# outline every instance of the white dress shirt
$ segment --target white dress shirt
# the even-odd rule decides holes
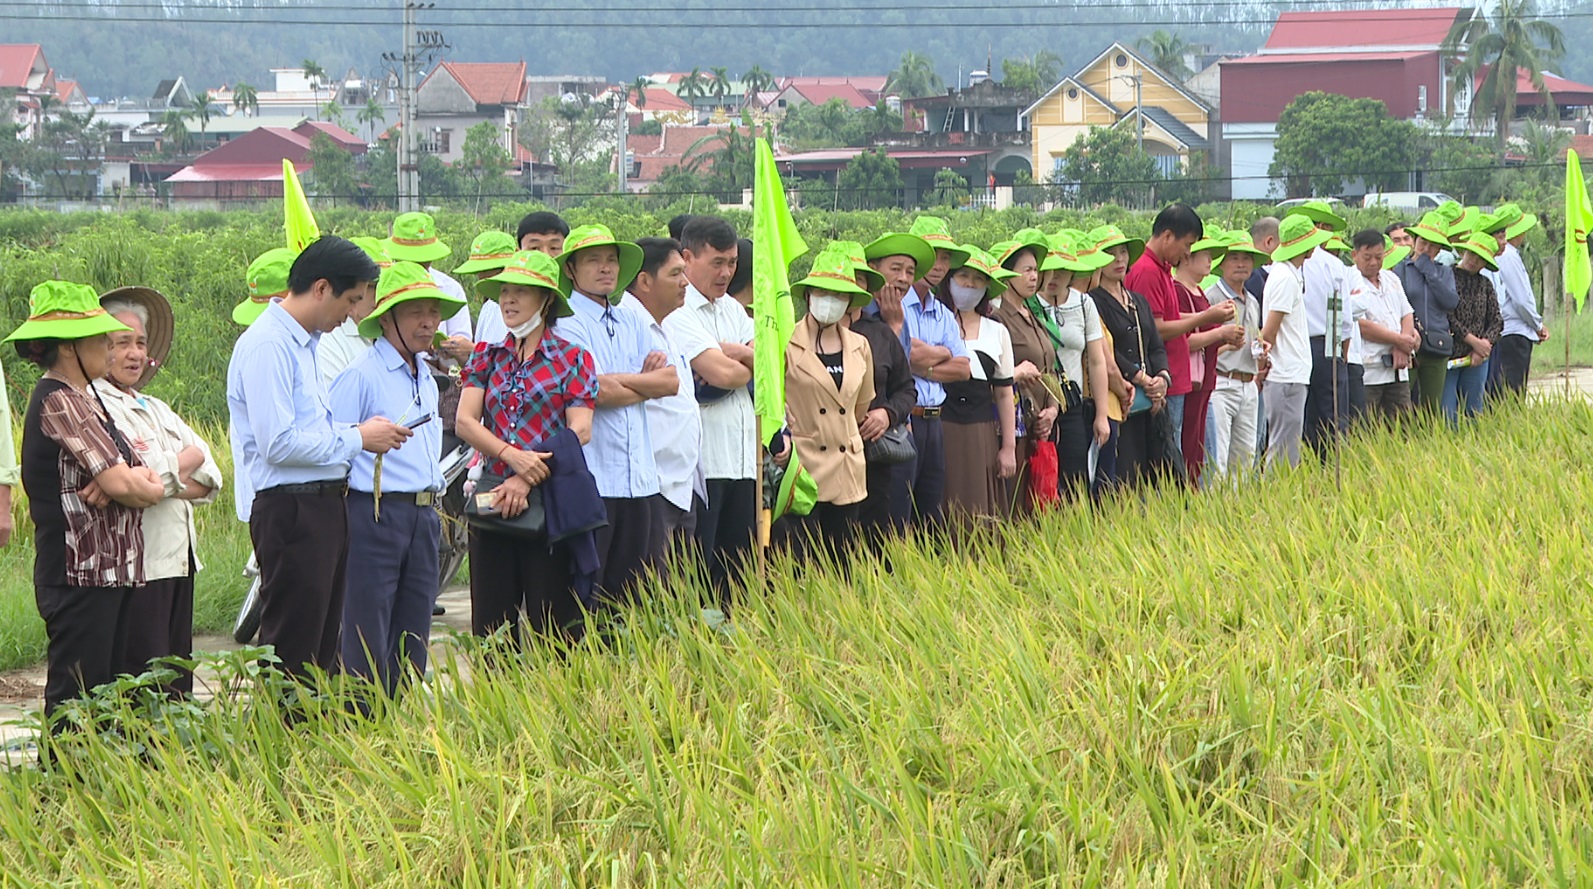
[[[690,511],[694,492],[706,501],[706,489],[701,465],[702,449],[702,414],[695,400],[693,375],[684,353],[635,295],[627,294],[621,307],[637,314],[655,337],[654,348],[667,354],[677,373],[679,388],[675,395],[647,400],[644,404],[656,460],[660,490],[665,499],[682,511]]]
[[[756,478],[757,466],[756,421],[752,396],[744,386],[713,402],[700,406],[702,421],[702,467],[706,479],[747,480]],[[684,305],[665,318],[662,326],[690,362],[707,350],[728,342],[751,345],[755,334],[753,323],[743,306],[728,294],[710,302],[695,286],[688,285]]]

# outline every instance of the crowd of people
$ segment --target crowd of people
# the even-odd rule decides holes
[[[755,418],[751,243],[718,216],[677,217],[667,234],[627,243],[600,224],[571,228],[555,213],[530,213],[514,232],[481,232],[454,278],[432,265],[453,255],[428,214],[400,214],[386,240],[321,237],[299,252],[275,248],[250,263],[227,380],[236,513],[248,526],[260,570],[261,632],[289,675],[349,671],[393,692],[426,668],[426,642],[438,589],[440,455],[463,442],[479,456],[466,484],[473,632],[581,637],[586,614],[633,603],[646,574],[672,558],[696,559],[721,610],[734,607],[765,508],[774,519],[771,545],[857,557],[890,533],[1003,521],[1052,506],[1158,485],[1214,486],[1300,462],[1303,446],[1324,450],[1353,423],[1432,409],[1456,421],[1484,410],[1487,394],[1523,390],[1534,344],[1547,337],[1517,248],[1536,220],[1511,204],[1483,212],[1447,205],[1415,222],[1351,233],[1326,203],[1310,202],[1238,232],[1205,225],[1189,206],[1165,207],[1144,241],[1107,224],[1089,231],[1024,229],[987,248],[956,242],[945,219],[922,215],[905,231],[823,246],[791,289],[799,315],[785,355],[786,425],[764,445]],[[21,473],[36,531],[36,594],[49,639],[48,713],[82,690],[191,647],[195,544],[192,507],[214,499],[224,484],[208,446],[169,406],[142,391],[172,348],[172,310],[159,292],[134,286],[99,295],[85,286],[52,280],[34,288],[29,319],[6,339],[42,371],[23,424]],[[0,492],[18,479],[17,467],[0,465]],[[482,302],[472,320],[466,284]]]

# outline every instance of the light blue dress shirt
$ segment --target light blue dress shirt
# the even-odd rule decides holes
[[[442,445],[442,423],[438,416],[438,393],[436,381],[428,371],[416,376],[399,352],[383,337],[370,348],[334,381],[330,396],[333,418],[338,423],[357,424],[380,415],[402,426],[429,415],[433,419],[413,429],[414,436],[384,456],[382,474],[383,493],[441,492],[443,486],[439,464]],[[350,488],[358,491],[374,493],[375,454],[362,451],[353,461],[349,477]]]
[[[602,498],[642,498],[661,493],[645,406],[642,402],[624,407],[596,407],[590,441],[582,450]],[[636,313],[573,291],[569,301],[575,314],[558,321],[558,335],[592,354],[597,375],[640,373],[647,355],[656,349],[652,334]]]
[[[345,480],[352,459],[362,451],[361,433],[351,425],[333,423],[327,391],[316,364],[317,334],[310,333],[274,299],[261,316],[241,335],[234,347],[227,374],[227,395],[235,470],[236,506],[240,520],[248,521],[255,493],[282,485]]]
[[[1536,342],[1539,330],[1543,327],[1543,319],[1537,307],[1534,293],[1519,251],[1514,246],[1507,243],[1496,260],[1499,268],[1496,278],[1496,288],[1499,299],[1503,324],[1502,335],[1519,335]]]
[[[904,318],[903,345],[910,357],[910,339],[917,339],[930,345],[948,348],[954,358],[967,358],[968,354],[954,313],[931,296],[927,300],[921,299],[915,288],[901,300]],[[918,407],[940,407],[947,398],[943,384],[914,375]]]

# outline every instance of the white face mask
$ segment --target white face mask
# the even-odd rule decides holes
[[[822,326],[831,326],[840,322],[850,308],[850,299],[832,294],[813,294],[810,299],[810,312],[815,320]]]
[[[524,340],[542,326],[542,313],[539,311],[529,320],[519,325],[509,328],[510,333],[518,340]]]
[[[961,311],[972,311],[976,309],[980,301],[984,299],[987,289],[983,287],[971,287],[960,284],[954,280],[949,283],[954,305]]]

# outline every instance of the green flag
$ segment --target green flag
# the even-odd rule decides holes
[[[300,253],[311,242],[321,236],[293,164],[289,160],[283,159],[284,198],[284,223],[287,247]]]
[[[762,443],[766,445],[785,423],[785,351],[795,325],[794,310],[788,275],[789,262],[807,252],[807,246],[795,227],[769,144],[759,137],[756,141],[755,178],[753,197],[753,289],[755,412],[761,423]]]
[[[1562,278],[1566,292],[1573,297],[1579,313],[1593,283],[1593,271],[1588,248],[1589,231],[1593,229],[1593,205],[1590,201],[1578,155],[1574,150],[1568,150],[1566,163],[1565,190],[1566,223],[1565,228],[1565,247]]]

